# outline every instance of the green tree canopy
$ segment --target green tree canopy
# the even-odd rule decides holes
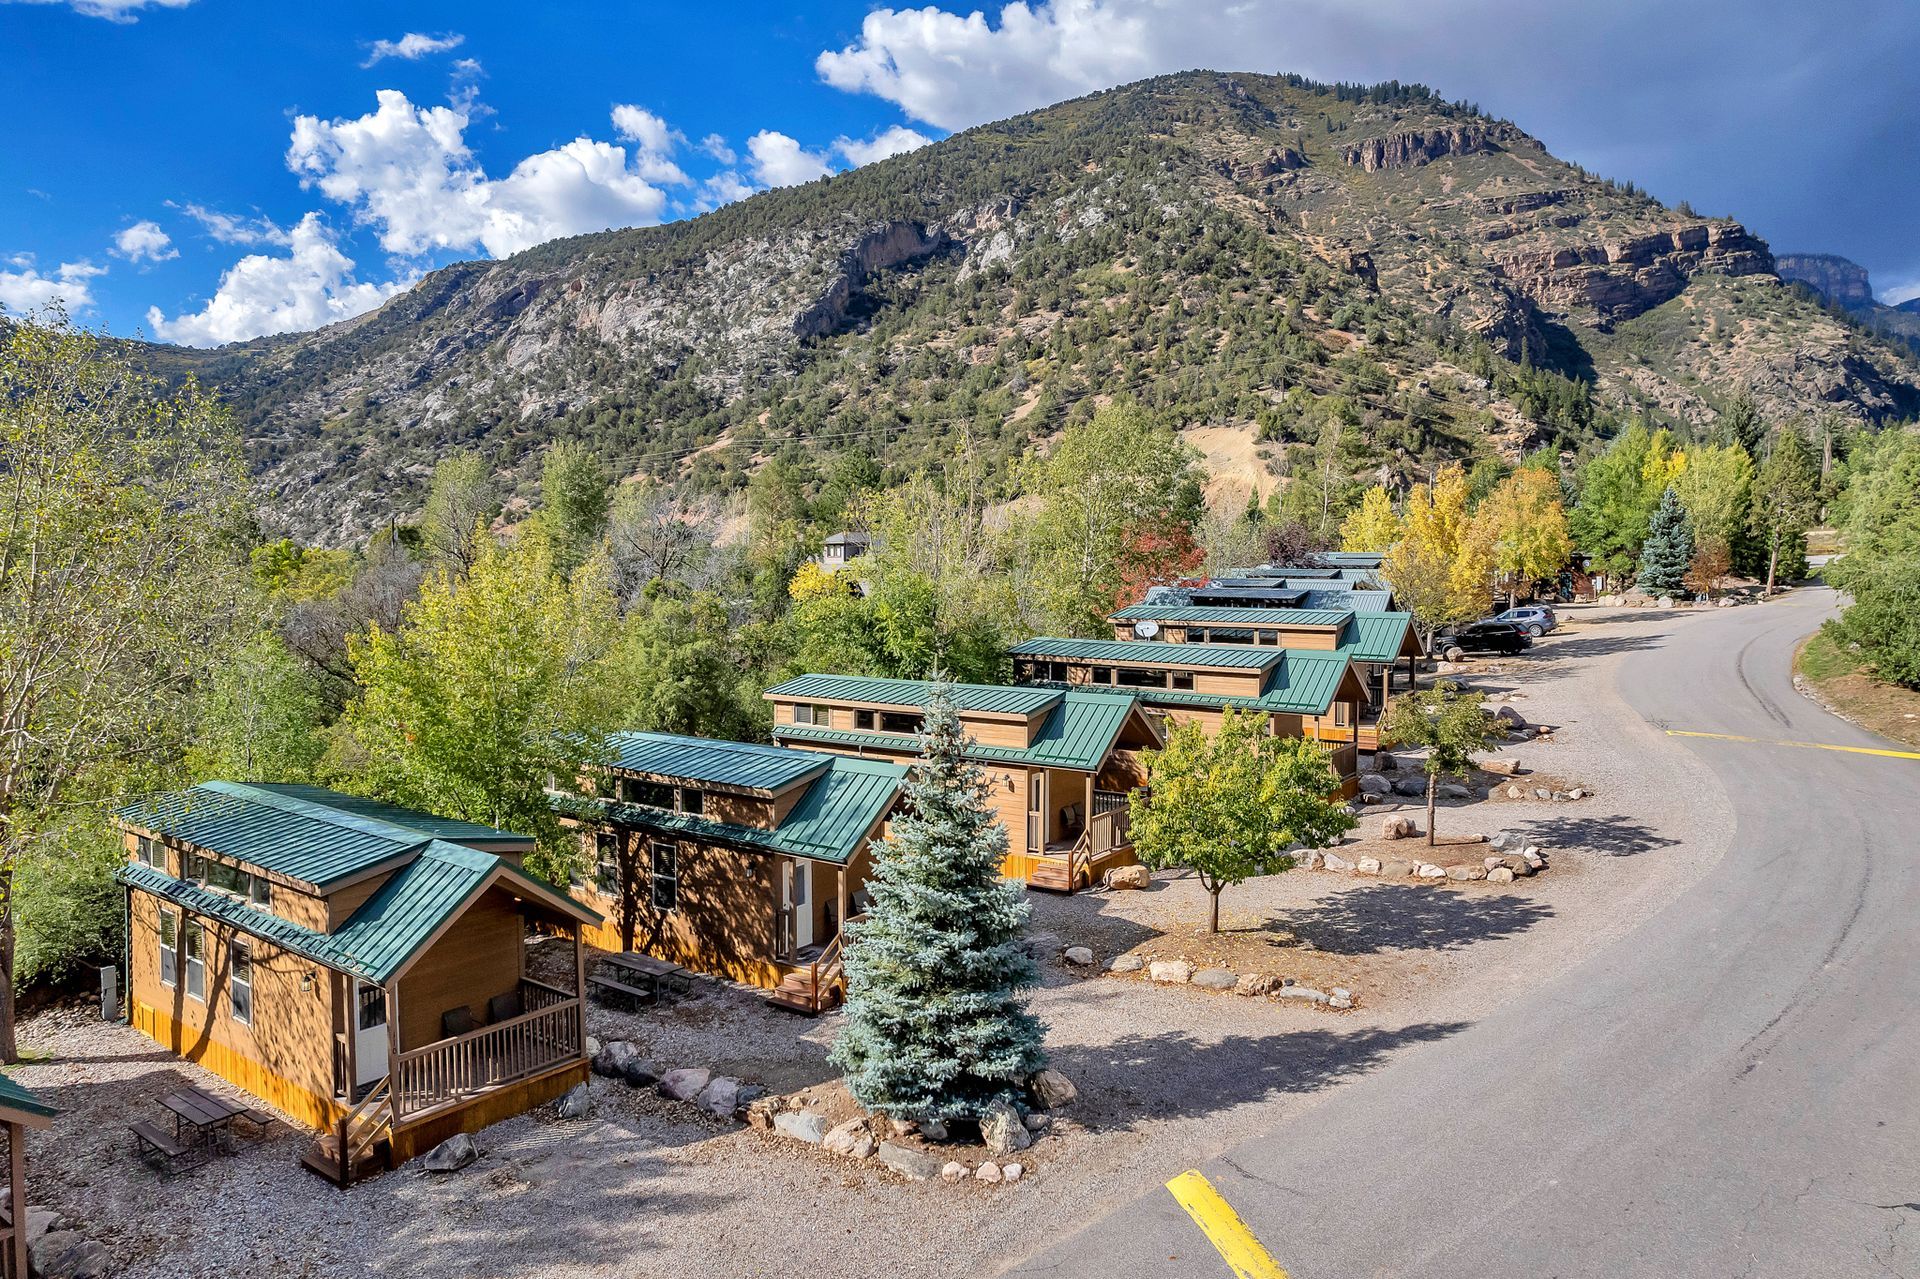
[[[1426,755],[1420,766],[1427,775],[1427,844],[1434,847],[1438,780],[1445,775],[1467,780],[1478,753],[1492,748],[1506,737],[1500,718],[1484,709],[1478,693],[1464,691],[1452,681],[1439,681],[1431,688],[1392,699],[1381,735],[1383,746],[1425,748]]]
[[[1766,590],[1772,593],[1784,555],[1804,562],[1805,534],[1819,515],[1819,472],[1811,452],[1799,428],[1789,425],[1776,432],[1770,453],[1755,477],[1749,527],[1766,547],[1768,564]]]
[[[1650,521],[1648,534],[1643,544],[1635,587],[1644,594],[1670,597],[1683,591],[1685,578],[1693,557],[1695,541],[1686,513],[1674,488],[1668,487]]]
[[[555,566],[560,573],[570,573],[587,559],[606,532],[612,493],[612,478],[594,451],[582,444],[564,440],[549,447],[543,462],[540,518],[552,543]]]

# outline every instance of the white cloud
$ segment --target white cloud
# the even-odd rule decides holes
[[[734,165],[737,161],[737,156],[724,137],[717,133],[710,133],[703,138],[699,144],[702,151],[723,165]]]
[[[194,203],[175,205],[169,207],[175,207],[200,224],[212,239],[222,243],[247,246],[268,245],[286,246],[291,243],[291,233],[263,215],[249,219],[229,214]]]
[[[341,251],[319,214],[309,213],[290,231],[288,256],[246,255],[224,273],[216,293],[201,311],[167,319],[157,306],[149,309],[147,321],[159,338],[188,345],[210,346],[276,333],[307,330],[365,313],[413,282],[405,279],[382,284],[357,282],[353,274],[354,263]]]
[[[949,131],[1029,110],[1061,99],[1187,65],[1244,65],[1247,47],[1233,39],[1221,41],[1210,59],[1186,63],[1172,61],[1200,43],[1206,30],[1224,25],[1242,28],[1241,39],[1258,34],[1258,12],[1248,15],[1238,3],[1167,4],[1162,0],[1047,0],[1035,6],[1017,2],[1002,7],[996,27],[978,9],[964,17],[931,7],[915,10],[877,9],[866,14],[858,40],[838,52],[821,52],[815,70],[830,85],[851,92],[869,92],[895,103],[912,116]]]
[[[824,154],[808,152],[793,138],[777,131],[763,130],[748,138],[747,147],[754,178],[763,186],[776,187],[800,184],[817,179],[832,171]]]
[[[464,43],[464,35],[457,33],[434,36],[410,31],[396,41],[384,39],[375,40],[370,47],[368,57],[360,64],[364,68],[372,67],[386,58],[396,58],[413,61],[432,54],[448,51]]]
[[[183,8],[193,0],[0,0],[0,3],[68,4],[76,13],[123,24],[137,21],[137,12],[147,7]]]
[[[456,107],[417,107],[399,90],[381,90],[375,112],[355,119],[322,120],[312,116],[297,116],[286,160],[304,185],[352,208],[357,222],[379,228],[381,246],[391,253],[412,256],[434,249],[468,250],[476,246],[499,258],[548,240],[608,228],[653,224],[661,219],[665,195],[645,174],[660,171],[642,154],[638,168],[629,166],[626,148],[584,137],[523,159],[505,178],[489,179],[463,140],[470,113]]]
[[[114,238],[114,253],[133,262],[144,260],[151,262],[165,261],[179,256],[178,250],[173,247],[170,236],[152,220],[143,220],[121,230]]]
[[[746,198],[760,189],[744,178],[737,171],[729,169],[712,175],[701,184],[698,208],[709,209]]]
[[[1887,306],[1896,306],[1920,296],[1920,275],[1895,277],[1888,283],[1879,287],[1877,300]]]
[[[641,177],[653,182],[684,184],[691,180],[669,156],[687,140],[683,134],[654,113],[636,105],[621,104],[612,107],[611,118],[617,137],[636,144],[635,168]]]
[[[9,261],[14,270],[0,269],[0,310],[21,313],[58,302],[71,311],[92,306],[90,279],[105,274],[105,269],[85,261],[59,264],[50,275],[43,275],[36,268],[31,255],[19,255]]]
[[[835,140],[834,149],[856,167],[911,151],[928,144],[932,139],[916,130],[896,124],[867,140],[858,140],[843,136]]]

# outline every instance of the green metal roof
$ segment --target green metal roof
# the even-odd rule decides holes
[[[120,819],[219,855],[323,888],[420,848],[435,838],[466,839],[525,848],[533,843],[527,837],[311,786],[270,786],[211,780],[184,791],[152,796],[115,810]]]
[[[1039,637],[1012,646],[1009,652],[1013,657],[1038,657],[1207,668],[1255,670],[1267,668],[1279,662],[1284,649],[1239,645],[1175,644],[1159,641],[1135,641]]]
[[[1416,653],[1420,651],[1417,631],[1413,628],[1411,614],[1406,612],[1384,612],[1366,613],[1356,612],[1351,623],[1341,636],[1341,649],[1348,652],[1354,661],[1389,663],[1401,656],[1407,640],[1411,635]]]
[[[14,1110],[49,1117],[59,1114],[58,1109],[42,1100],[34,1093],[5,1074],[0,1073],[0,1105]]]
[[[1229,706],[1262,713],[1323,714],[1329,709],[1351,660],[1343,650],[1298,650],[1270,648],[1263,651],[1276,655],[1279,667],[1264,679],[1259,696],[1151,688],[1126,689],[1145,705],[1221,709]],[[1038,686],[1060,688],[1058,682]],[[1178,645],[1175,649],[1195,646]]]
[[[796,677],[767,690],[766,697],[802,701],[810,700],[863,702],[924,709],[935,685],[930,681],[817,674],[809,674]],[[1060,697],[1056,692],[1020,686],[949,684],[947,688],[954,707],[962,711],[1029,716],[1050,705]]]
[[[609,740],[614,766],[631,771],[775,793],[825,770],[828,762],[818,754],[778,747],[652,732],[624,732],[614,734]]]
[[[436,839],[426,844],[414,859],[394,872],[335,932],[323,933],[256,909],[232,896],[181,880],[141,863],[128,863],[117,872],[117,880],[169,900],[198,916],[217,920],[320,963],[380,984],[392,978],[445,921],[458,914],[472,897],[498,875],[508,888],[566,903],[574,913],[598,921],[600,916],[503,857]]]
[[[1040,727],[1028,747],[1007,747],[973,743],[967,753],[972,760],[1097,772],[1128,717],[1136,711],[1140,703],[1133,689],[1104,691],[1026,686],[1008,691],[1043,694],[1060,702]],[[920,737],[782,724],[774,726],[776,737],[916,755],[921,749]]]
[[[796,750],[819,762],[825,770],[808,788],[776,828],[767,829],[638,805],[564,794],[551,796],[555,810],[573,817],[612,822],[664,834],[676,834],[745,849],[781,853],[845,865],[858,851],[866,834],[885,815],[902,788],[908,769],[901,764]]]
[[[1114,621],[1152,620],[1229,626],[1258,627],[1292,626],[1307,627],[1339,627],[1351,616],[1351,611],[1342,609],[1284,609],[1135,604],[1110,615]]]

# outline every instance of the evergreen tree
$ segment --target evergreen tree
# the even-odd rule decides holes
[[[1686,512],[1674,488],[1669,485],[1652,517],[1642,550],[1636,586],[1643,593],[1659,596],[1671,596],[1681,591],[1692,560],[1694,543]]]
[[[1000,877],[1008,837],[989,807],[983,771],[967,760],[960,722],[947,690],[936,685],[927,710],[923,756],[908,782],[906,806],[877,852],[869,889],[874,901],[864,921],[849,927],[844,961],[847,983],[846,1025],[830,1053],[855,1099],[869,1109],[908,1120],[979,1118],[993,1102],[1019,1100],[1030,1076],[1044,1064],[1041,1023],[1027,1011],[1021,991],[1037,983],[1038,972],[1020,940],[1030,912],[1022,887]]]

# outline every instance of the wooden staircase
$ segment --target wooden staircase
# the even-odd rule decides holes
[[[845,981],[841,955],[844,936],[843,929],[808,963],[795,968],[784,976],[778,986],[766,994],[768,1001],[776,1006],[810,1016],[817,1016],[845,1000]],[[852,916],[847,923],[856,923],[864,916]]]
[[[1075,859],[1070,856],[1047,855],[1033,861],[1026,880],[1030,887],[1046,891],[1066,894],[1074,891],[1073,875],[1075,868]]]
[[[317,1138],[302,1155],[301,1162],[307,1168],[345,1187],[385,1170],[390,1162],[393,1113],[388,1094],[389,1081],[383,1080],[346,1116],[330,1131]]]

